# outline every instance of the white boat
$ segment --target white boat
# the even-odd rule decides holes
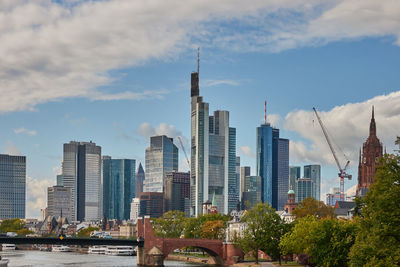
[[[88,254],[105,254],[107,249],[107,246],[89,246]]]
[[[2,244],[2,251],[7,251],[14,250],[16,249],[15,244]]]
[[[53,245],[52,248],[52,250],[50,251],[55,252],[69,252],[71,251],[69,247],[64,245]]]
[[[132,246],[107,246],[106,252],[105,253],[106,255],[121,256],[130,256],[134,255],[134,250]]]

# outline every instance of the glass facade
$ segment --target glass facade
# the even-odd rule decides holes
[[[257,204],[261,202],[261,177],[259,176],[251,176],[249,175],[244,177],[243,182],[242,204],[242,208],[245,209],[250,209],[256,205]]]
[[[264,203],[268,203],[272,205],[273,198],[272,191],[272,183],[273,178],[272,173],[273,144],[273,134],[272,132],[273,128],[268,124],[264,124],[257,128],[257,135],[256,152],[257,162],[256,160],[257,176],[261,176],[261,201]]]
[[[277,183],[277,201],[275,206],[276,210],[284,210],[284,207],[287,201],[287,193],[289,190],[289,140],[280,138],[276,140],[278,144],[277,147],[277,163],[276,161],[277,169],[276,179]]]
[[[126,220],[130,219],[130,207],[131,201],[135,196],[135,177],[136,161],[133,159],[111,159],[111,157],[105,156],[103,158],[103,211],[107,218],[111,219]]]
[[[312,181],[312,194],[311,196],[317,200],[320,200],[320,194],[321,174],[321,166],[319,165],[308,165],[304,166],[304,177],[306,178],[310,178]]]
[[[102,188],[101,155],[101,147],[92,142],[78,142],[72,141],[69,143],[64,145],[64,151],[62,169],[63,185],[67,187],[71,188],[71,220],[85,221],[100,220],[102,216]]]
[[[292,189],[297,195],[297,185],[296,181],[301,177],[301,167],[299,166],[290,166],[289,169],[289,189]]]
[[[307,198],[312,196],[312,180],[309,178],[301,178],[297,180],[297,187],[298,191],[296,195],[296,202],[298,203]]]
[[[15,156],[0,154],[0,219],[9,219],[18,218],[25,219],[26,199],[26,156]]]
[[[165,186],[165,180],[167,172],[178,171],[178,148],[173,144],[173,139],[163,135],[161,136],[155,136],[150,138],[150,146],[146,150],[145,162],[146,174],[146,178],[144,182],[144,192],[164,192]]]
[[[49,216],[54,216],[57,218],[62,215],[64,217],[69,221],[71,220],[71,207],[70,203],[71,197],[71,188],[62,186],[52,186],[54,187],[49,187],[47,193],[47,211]]]

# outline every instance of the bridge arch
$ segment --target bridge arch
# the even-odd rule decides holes
[[[178,249],[185,247],[191,247],[200,249],[207,253],[213,260],[215,264],[223,266],[224,265],[224,261],[222,253],[222,249],[220,252],[220,249],[213,246],[208,247],[208,246],[196,244],[190,243],[192,244],[183,244],[187,242],[185,242],[179,243],[181,242],[168,242],[171,240],[165,240],[164,238],[164,247],[163,252],[164,260],[171,253],[175,250]],[[220,246],[223,244],[219,245]]]

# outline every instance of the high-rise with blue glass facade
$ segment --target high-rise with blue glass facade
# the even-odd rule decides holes
[[[163,135],[159,136],[154,136],[150,138],[150,146],[146,149],[145,160],[146,179],[144,181],[144,192],[164,192],[165,186],[166,173],[176,171],[178,171],[178,149],[174,143],[173,144],[173,139]]]
[[[0,219],[11,219],[18,218],[25,219],[26,195],[26,156],[14,156],[10,155],[0,154]]]
[[[133,159],[113,159],[108,156],[103,156],[103,211],[105,216],[110,219],[127,220],[130,218],[130,205],[132,200],[135,196],[135,177],[136,161]]]
[[[319,200],[320,200],[320,194],[321,174],[321,166],[319,165],[307,165],[305,166],[304,167],[304,177],[306,178],[310,178],[312,181],[312,188],[311,195],[314,199]]]
[[[202,97],[199,94],[199,87],[198,72],[194,72],[191,77],[192,81],[191,84],[191,178],[190,182],[191,190],[191,199],[190,203],[192,216],[196,216],[202,213],[202,204],[211,198],[215,193],[215,198],[218,212],[227,214],[230,210],[236,209],[237,203],[239,199],[239,185],[236,173],[236,129],[229,126],[229,111],[215,111],[213,116],[209,116],[209,104],[204,102]]]
[[[269,203],[274,208],[282,211],[286,202],[289,185],[289,140],[285,139],[279,138],[279,129],[273,128],[269,123],[265,123],[258,127],[257,128],[257,135],[256,152],[257,160],[256,164],[257,170],[257,176],[261,176],[261,189],[262,187],[261,199],[263,203]]]
[[[292,189],[297,195],[297,185],[296,181],[301,177],[301,167],[299,166],[290,166],[289,169],[289,189]]]

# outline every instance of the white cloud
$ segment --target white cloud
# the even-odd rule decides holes
[[[18,134],[23,133],[27,134],[28,135],[33,136],[37,134],[38,133],[34,130],[30,130],[23,127],[22,128],[16,129],[14,129],[14,133]]]
[[[371,110],[373,105],[375,108],[375,117],[378,137],[390,153],[395,148],[394,141],[398,133],[398,129],[392,125],[397,125],[400,120],[400,91],[389,94],[377,96],[364,102],[352,103],[335,107],[328,111],[319,111],[320,116],[331,137],[341,164],[344,165],[345,161],[342,151],[347,155],[351,162],[351,167],[353,167],[353,175],[355,175],[358,162],[359,149],[366,140],[369,134],[369,128],[371,117]],[[313,111],[297,110],[287,114],[285,121],[285,129],[293,131],[300,135],[307,142],[297,141],[290,141],[290,157],[296,162],[310,162],[334,165],[334,160],[327,143],[324,137],[320,126]],[[338,145],[343,150],[338,149]]]
[[[243,146],[239,147],[239,149],[240,153],[245,155],[246,156],[251,158],[255,158],[255,154],[252,152],[250,147],[248,146]]]
[[[7,145],[5,151],[4,149],[4,154],[15,155],[13,156],[18,156],[22,155],[21,151],[14,145],[12,141],[7,141]]]
[[[267,117],[267,122],[271,124],[274,128],[275,127],[279,128],[280,124],[281,118],[278,114],[268,114]]]
[[[357,185],[355,185],[351,186],[351,187],[347,189],[345,193],[347,197],[354,197],[356,194]]]
[[[63,5],[50,0],[2,0],[0,4],[0,71],[0,113],[22,110],[33,110],[38,104],[67,98],[80,97],[96,100],[107,100],[160,98],[167,92],[162,90],[138,92],[132,87],[123,92],[104,92],[97,88],[113,83],[115,77],[111,76],[110,71],[131,66],[138,66],[150,59],[173,59],[180,53],[199,45],[203,47],[216,47],[239,51],[275,51],[308,45],[317,45],[337,40],[374,36],[393,36],[400,46],[400,22],[399,18],[400,2],[393,0],[348,0],[344,1],[322,0],[254,0],[243,5],[243,0],[194,0],[183,2],[176,0],[167,1],[159,0],[150,1],[140,0],[135,1],[123,0],[95,1],[62,1]],[[223,83],[234,85],[231,80],[210,82],[215,85]]]
[[[27,218],[40,218],[40,209],[47,207],[47,188],[54,185],[54,180],[46,179],[42,180],[38,180],[34,178],[28,176],[26,180],[27,192],[27,197],[26,214]]]
[[[205,79],[207,80],[201,81],[201,86],[206,87],[210,87],[222,85],[239,86],[240,84],[240,82],[239,81],[224,79],[219,80],[211,79]]]

